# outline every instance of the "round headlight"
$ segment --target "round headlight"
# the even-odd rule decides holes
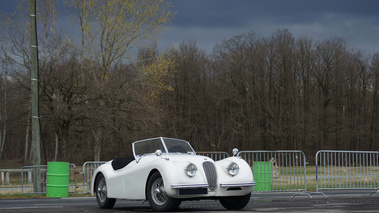
[[[192,163],[188,165],[186,169],[186,173],[189,177],[193,177],[196,173],[197,172],[197,168],[195,164]]]
[[[233,162],[228,166],[228,167],[227,169],[229,174],[232,176],[233,176],[237,175],[239,171],[239,167],[237,163]]]

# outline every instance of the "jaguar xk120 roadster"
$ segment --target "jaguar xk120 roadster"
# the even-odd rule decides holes
[[[94,173],[92,180],[92,193],[96,195],[98,205],[102,208],[113,208],[116,199],[139,200],[148,200],[152,208],[157,211],[168,211],[173,210],[178,207],[183,200],[214,199],[218,199],[223,206],[230,210],[238,210],[244,208],[249,202],[253,186],[255,185],[254,178],[250,166],[242,159],[236,156],[239,150],[233,149],[233,157],[229,157],[218,161],[215,161],[208,157],[197,155],[189,143],[184,140],[161,137],[135,141],[132,145],[134,157],[117,158],[98,167]]]

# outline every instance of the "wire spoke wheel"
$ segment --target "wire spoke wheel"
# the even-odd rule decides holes
[[[106,180],[103,174],[99,174],[99,177],[97,178],[95,187],[96,197],[98,204],[101,208],[109,209],[113,207],[116,201],[116,199],[112,198],[108,198],[108,194]]]
[[[163,205],[168,201],[168,197],[164,189],[163,179],[161,178],[159,178],[154,181],[152,186],[151,191],[152,198],[157,205]]]
[[[97,193],[96,194],[100,202],[102,202],[102,203],[106,201],[107,197],[107,187],[105,181],[105,180],[103,177],[101,180],[100,178],[97,189]]]
[[[164,181],[162,177],[159,172],[154,172],[151,176],[148,181],[148,183],[146,191],[147,200],[149,201],[150,205],[155,211],[159,211],[163,212],[167,211],[171,211],[175,209],[180,205],[181,201],[180,199],[176,199],[169,196],[168,195],[164,187]]]

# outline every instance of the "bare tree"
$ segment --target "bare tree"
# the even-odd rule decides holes
[[[77,1],[74,5],[78,11],[82,34],[82,57],[87,57],[92,61],[96,61],[100,69],[94,69],[90,66],[85,69],[92,73],[91,77],[96,83],[97,88],[96,93],[99,97],[104,95],[99,93],[103,90],[102,86],[108,85],[107,81],[111,78],[111,73],[112,67],[119,67],[119,65],[130,59],[130,53],[132,49],[142,44],[142,42],[152,39],[163,28],[163,24],[170,23],[174,14],[170,11],[171,5],[161,0],[157,1],[137,1],[112,0],[108,1]],[[94,160],[100,160],[100,148],[106,134],[102,133],[104,127],[95,125],[103,122],[94,119],[93,125],[94,145]],[[102,99],[98,99],[98,104],[99,108],[104,108],[106,103]]]
[[[316,79],[319,92],[319,102],[321,111],[320,116],[320,127],[322,136],[320,142],[321,142],[320,147],[322,149],[331,148],[329,147],[330,139],[330,133],[334,132],[335,130],[331,124],[331,117],[330,110],[331,104],[337,99],[333,99],[333,93],[339,86],[338,81],[340,81],[341,77],[340,73],[344,62],[344,58],[346,53],[346,42],[338,37],[334,39],[324,41],[317,45],[316,50],[316,64],[313,76]]]
[[[0,60],[2,65],[0,68],[1,68],[0,73],[0,109],[0,155],[0,161],[1,161],[5,143],[6,143],[7,125],[7,118],[8,114],[7,111],[8,105],[7,107],[8,101],[7,102],[8,88],[8,71],[9,67],[8,65],[9,63],[5,54],[5,58],[1,57]],[[5,51],[3,52],[6,52],[6,48]]]
[[[209,94],[208,76],[206,67],[208,63],[208,60],[204,51],[199,50],[195,42],[189,42],[187,43],[181,43],[179,49],[176,51],[172,51],[174,60],[173,69],[168,83],[172,86],[172,90],[166,92],[162,99],[165,103],[164,109],[166,117],[164,122],[168,126],[170,126],[172,130],[167,129],[163,132],[173,137],[189,138],[197,149],[209,149],[217,145],[210,137],[210,126],[215,127],[214,123],[209,107],[211,102],[213,101]]]
[[[372,59],[371,63],[370,72],[372,77],[372,81],[371,86],[372,84],[372,108],[370,118],[371,116],[370,123],[370,128],[369,149],[372,150],[377,150],[378,146],[376,142],[375,142],[379,136],[378,132],[379,126],[379,53],[375,53]]]
[[[314,144],[312,140],[312,136],[315,132],[314,127],[312,124],[312,120],[316,120],[312,113],[312,105],[316,104],[312,100],[314,96],[314,86],[311,75],[312,75],[314,67],[314,49],[313,44],[311,39],[305,38],[300,38],[297,42],[297,56],[299,71],[299,81],[298,83],[299,87],[298,91],[301,98],[298,103],[303,107],[297,113],[301,120],[300,122],[302,127],[300,140],[302,145],[299,147],[300,151],[304,148],[309,152],[316,149],[315,142]]]

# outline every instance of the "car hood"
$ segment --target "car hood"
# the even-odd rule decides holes
[[[171,153],[167,155],[162,155],[162,157],[168,160],[175,162],[198,162],[209,161],[214,162],[213,159],[210,158],[206,156],[195,155],[185,154],[175,154]]]

